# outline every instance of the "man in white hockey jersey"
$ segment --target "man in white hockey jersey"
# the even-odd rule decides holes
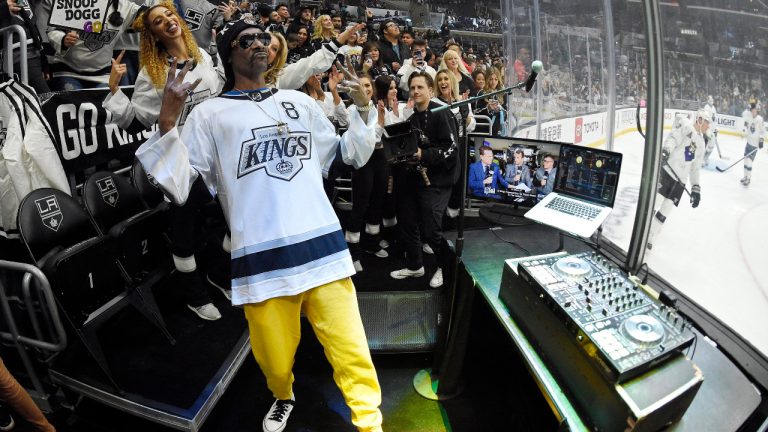
[[[762,117],[758,114],[757,101],[751,100],[749,110],[743,113],[743,136],[745,140],[744,159],[744,176],[740,181],[743,186],[750,186],[753,165],[758,149],[763,149],[765,132],[764,121]]]
[[[704,136],[706,147],[702,166],[707,166],[709,162],[709,158],[717,143],[718,130],[714,124],[712,124],[708,131]],[[709,95],[704,109],[710,112],[714,121],[716,121],[717,110],[715,106],[713,97]]]
[[[340,139],[316,101],[297,91],[268,88],[264,74],[268,67],[269,34],[252,20],[243,19],[228,23],[218,35],[217,45],[228,79],[223,93],[198,105],[188,117],[181,135],[175,127],[176,119],[195,83],[184,83],[187,65],[177,76],[172,66],[165,86],[157,134],[139,148],[136,155],[173,201],[183,204],[196,181],[202,181],[212,195],[218,195],[231,232],[232,302],[243,306],[250,330],[252,351],[276,400],[263,420],[264,432],[283,431],[294,404],[292,365],[300,336],[300,314],[305,312],[334,370],[334,378],[351,410],[351,422],[361,431],[381,431],[381,392],[369,352],[351,279],[354,269],[338,219],[324,193],[321,179],[336,157],[358,168],[368,160],[375,146],[377,113],[357,82],[353,84],[349,129]]]
[[[691,206],[695,209],[700,204],[701,192],[699,175],[705,150],[704,136],[713,121],[712,112],[701,108],[696,114],[693,122],[686,118],[682,117],[664,141],[662,151],[662,158],[658,192],[664,199],[652,222],[647,244],[647,249],[652,249],[654,240],[669,216],[673,208],[678,206],[683,193],[687,192],[686,183],[689,179],[692,186],[689,194]]]

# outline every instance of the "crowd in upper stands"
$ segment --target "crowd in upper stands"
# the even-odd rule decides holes
[[[663,20],[668,73],[665,86],[667,100],[674,106],[697,105],[709,95],[714,96],[720,112],[738,115],[749,98],[765,99],[766,41],[756,38],[751,25],[740,25],[744,19],[749,23],[754,7],[734,4],[713,5],[703,1],[683,7],[664,6],[668,16]],[[215,7],[210,4],[210,20],[193,33],[212,54],[216,51],[209,34],[226,20],[245,12],[260,16],[264,24],[286,36],[289,46],[288,63],[308,56],[354,21],[366,21],[367,27],[348,44],[357,65],[363,65],[359,51],[369,52],[366,46],[378,40],[383,19],[393,19],[404,32],[403,37],[407,46],[415,39],[425,39],[429,48],[427,56],[433,63],[440,58],[453,30],[501,33],[500,5],[493,2],[462,2],[455,0],[434,0],[427,2],[432,11],[444,13],[443,27],[415,33],[404,25],[407,11],[388,15],[363,17],[365,7],[391,7],[380,1],[363,0],[358,2],[323,2],[320,8],[301,8],[299,4],[277,4],[274,9],[266,4],[246,1]],[[539,56],[544,61],[546,73],[540,80],[545,96],[562,102],[601,106],[607,103],[605,55],[602,36],[585,36],[577,34],[581,28],[601,34],[603,25],[601,3],[558,3],[542,5],[540,15],[546,41]],[[105,85],[109,67],[108,56],[89,57],[86,61],[72,62],[73,50],[79,50],[72,33],[49,29],[41,33],[49,39],[48,57],[39,55],[46,49],[29,44],[31,83],[40,92]],[[614,12],[617,37],[616,95],[618,103],[632,103],[644,97],[646,76],[644,66],[645,58],[636,51],[644,45],[642,21],[629,18],[639,11],[636,4],[618,5]],[[473,63],[487,67],[504,61],[501,44],[464,36],[452,38],[463,47],[463,58],[471,74]],[[530,51],[530,17],[514,16],[513,34]],[[696,6],[723,8],[739,12],[739,19],[718,19],[718,14],[700,10]],[[137,72],[137,61],[127,54],[129,71],[121,84],[131,84]],[[519,46],[510,48],[509,62],[519,55]],[[114,39],[99,51],[111,51],[117,46]],[[124,21],[129,21],[135,7],[124,10]],[[359,18],[348,12],[358,3]],[[389,69],[385,61],[384,69],[396,77],[398,71]],[[570,34],[554,27],[575,29]],[[327,28],[319,30],[324,24],[330,18]],[[30,6],[35,7],[39,2],[33,0]],[[382,71],[376,66],[373,73]],[[49,80],[39,79],[44,74]]]

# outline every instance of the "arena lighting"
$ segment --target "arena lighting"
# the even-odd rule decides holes
[[[689,35],[694,36],[698,35],[698,32],[696,30],[692,29],[680,29],[680,33],[684,35]]]

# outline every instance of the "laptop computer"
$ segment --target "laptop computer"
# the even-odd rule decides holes
[[[623,155],[614,152],[566,144],[561,145],[553,190],[524,215],[525,217],[586,238],[590,237],[605,220],[611,212],[616,197]]]

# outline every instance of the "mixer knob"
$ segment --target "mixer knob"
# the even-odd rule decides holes
[[[592,308],[591,304],[587,304],[587,310],[590,311],[592,310]]]
[[[589,289],[588,291],[585,287],[584,292],[584,294],[588,296],[589,296]]]
[[[602,314],[605,316],[609,315],[608,314],[608,313],[607,309],[603,308],[602,310]]]

